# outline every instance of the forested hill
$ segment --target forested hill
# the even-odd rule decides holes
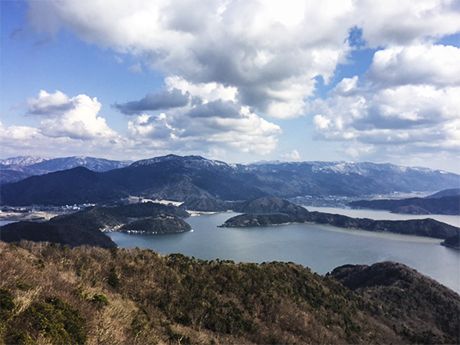
[[[313,273],[308,269],[292,263],[236,264],[229,261],[202,261],[180,255],[161,256],[149,250],[82,247],[71,249],[54,245],[23,243],[19,246],[0,243],[0,341],[9,344],[30,343],[79,344],[179,344],[371,344],[404,344],[415,343],[450,344],[459,343],[460,296],[432,280],[401,264],[385,263],[368,266],[345,266],[334,270],[330,276],[324,277]]]

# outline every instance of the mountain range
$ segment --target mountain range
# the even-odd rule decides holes
[[[15,182],[34,175],[40,175],[52,172],[74,168],[80,166],[85,167],[93,171],[101,172],[123,167],[128,165],[132,162],[126,161],[120,161],[98,158],[82,156],[77,156],[54,158],[46,158],[30,156],[21,156],[2,159],[0,159],[0,183],[6,183]]]
[[[70,169],[27,178],[18,182],[1,185],[1,204],[13,205],[49,204],[56,205],[114,201],[132,195],[183,201],[190,197],[211,198],[226,200],[246,200],[267,195],[272,195],[285,198],[308,195],[321,196],[333,195],[354,197],[375,194],[385,194],[395,192],[430,191],[456,187],[460,180],[460,175],[447,172],[422,168],[409,168],[389,164],[329,162],[266,163],[258,164],[230,164],[197,156],[184,156],[169,155],[135,162],[127,166],[106,171],[94,171],[81,166]],[[102,160],[108,164],[104,166],[100,161],[87,158],[86,163],[92,162],[92,166],[102,170],[125,163]],[[31,165],[36,166],[51,165],[48,160]]]

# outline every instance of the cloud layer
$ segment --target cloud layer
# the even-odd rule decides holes
[[[168,88],[179,90],[185,95],[189,95],[189,102],[182,107],[169,110],[159,114],[141,114],[128,122],[128,127],[131,137],[141,141],[147,142],[157,148],[162,149],[193,151],[201,151],[205,148],[218,149],[236,149],[241,152],[249,152],[259,154],[267,154],[275,149],[281,130],[279,126],[264,119],[253,112],[247,107],[242,105],[237,101],[235,90],[215,83],[209,83],[193,84],[180,78],[175,77],[167,79]]]
[[[100,113],[101,105],[97,100],[86,95],[70,97],[59,91],[52,93],[43,91],[28,103],[28,113],[40,121],[36,128],[22,126],[0,127],[1,133],[18,138],[22,135],[55,141],[122,143],[126,151],[139,147],[145,150],[220,152],[235,150],[243,152],[271,153],[276,151],[283,121],[275,120],[310,115],[316,130],[316,139],[344,142],[344,151],[353,157],[383,157],[433,152],[454,155],[459,152],[460,47],[438,43],[440,38],[460,32],[460,6],[457,0],[389,0],[378,2],[371,0],[268,0],[205,0],[200,2],[188,0],[112,0],[109,6],[106,0],[81,1],[64,0],[29,3],[29,21],[36,30],[53,34],[64,28],[86,41],[130,57],[131,70],[141,73],[148,67],[164,75],[164,89],[146,94],[149,90],[130,101],[120,100],[113,106],[128,116],[126,133],[116,133]],[[357,48],[349,35],[360,32],[361,47],[375,50],[371,66],[365,73],[344,79],[332,88],[337,69],[343,64],[353,63],[350,53]],[[318,80],[331,89],[325,97],[318,98]],[[284,156],[295,160],[301,157],[296,147]]]
[[[123,105],[123,109],[130,114],[138,113],[142,110],[155,110],[164,107],[169,107],[168,112],[152,114],[142,113],[131,117],[127,124],[126,133],[119,133],[109,127],[105,118],[100,115],[101,105],[97,99],[84,95],[70,97],[60,91],[52,93],[42,90],[37,97],[28,100],[28,114],[40,118],[37,127],[25,126],[7,126],[0,124],[0,142],[5,152],[16,151],[33,152],[37,148],[47,152],[76,153],[80,152],[112,155],[120,150],[125,154],[134,153],[138,156],[159,154],[163,152],[180,151],[184,153],[216,153],[225,154],[226,150],[234,150],[262,155],[272,152],[276,147],[281,130],[279,126],[265,120],[236,101],[234,90],[214,84],[192,84],[179,78],[170,78],[167,82],[169,88],[166,92],[182,101],[178,103],[167,97],[163,99],[156,96],[148,97],[138,102],[130,102]]]
[[[358,77],[343,79],[325,100],[316,100],[311,107],[317,132],[320,137],[330,140],[348,141],[354,144],[361,143],[366,149],[364,153],[378,152],[379,155],[390,155],[398,152],[405,155],[423,152],[450,152],[455,156],[460,150],[460,49],[450,46],[428,44],[403,47],[391,47],[376,52],[367,78],[359,81]]]
[[[268,115],[281,118],[303,115],[305,107],[305,99],[313,95],[316,77],[321,75],[326,82],[331,78],[338,63],[344,61],[349,48],[347,38],[351,27],[363,28],[363,36],[370,46],[382,46],[394,44],[406,44],[439,37],[460,31],[460,14],[457,1],[451,0],[390,0],[376,3],[372,0],[340,0],[310,1],[298,0],[280,1],[274,0],[266,1],[250,0],[246,1],[208,0],[199,2],[164,0],[160,1],[136,0],[127,2],[122,0],[107,2],[102,0],[88,1],[65,1],[31,2],[30,18],[33,24],[39,30],[54,32],[63,27],[70,29],[85,40],[139,57],[152,67],[169,75],[178,75],[193,83],[216,83],[237,88],[240,102]]]
[[[105,152],[109,147],[111,151],[121,148],[125,139],[107,125],[106,119],[99,114],[101,106],[97,99],[83,94],[73,97],[69,97],[61,91],[49,92],[41,90],[36,98],[30,98],[27,102],[28,107],[27,112],[31,116],[38,117],[39,121],[37,126],[6,126],[0,122],[0,144],[4,153],[27,152],[31,154],[35,152],[55,154],[69,154],[96,153]]]
[[[137,101],[131,101],[126,103],[118,104],[114,105],[118,110],[127,115],[135,114],[140,113],[146,111],[152,111],[164,109],[167,109],[184,106],[189,102],[189,95],[185,94],[180,91],[176,89],[172,89],[161,92],[149,94]]]

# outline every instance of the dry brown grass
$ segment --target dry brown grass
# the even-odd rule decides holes
[[[15,320],[24,315],[33,305],[53,297],[63,301],[83,319],[87,344],[253,344],[258,343],[327,344],[402,342],[405,335],[398,334],[369,309],[369,302],[331,279],[319,276],[297,265],[276,263],[257,265],[215,261],[205,262],[180,256],[162,256],[147,250],[109,250],[98,248],[82,247],[71,249],[50,245],[22,243],[18,246],[0,243],[0,287],[13,293],[15,307],[6,324],[18,327]],[[40,345],[51,341],[52,336],[42,334],[35,339]],[[8,331],[8,326],[0,329],[0,340]],[[110,275],[116,275],[117,284],[110,283]]]

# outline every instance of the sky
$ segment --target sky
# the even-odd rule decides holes
[[[168,154],[196,154],[229,162],[333,160],[385,162],[460,172],[460,0],[325,0],[320,2],[307,0],[203,0],[198,2],[190,0],[106,0],[78,1],[1,1],[0,100],[0,157],[34,155],[48,157],[79,155],[132,160]]]

